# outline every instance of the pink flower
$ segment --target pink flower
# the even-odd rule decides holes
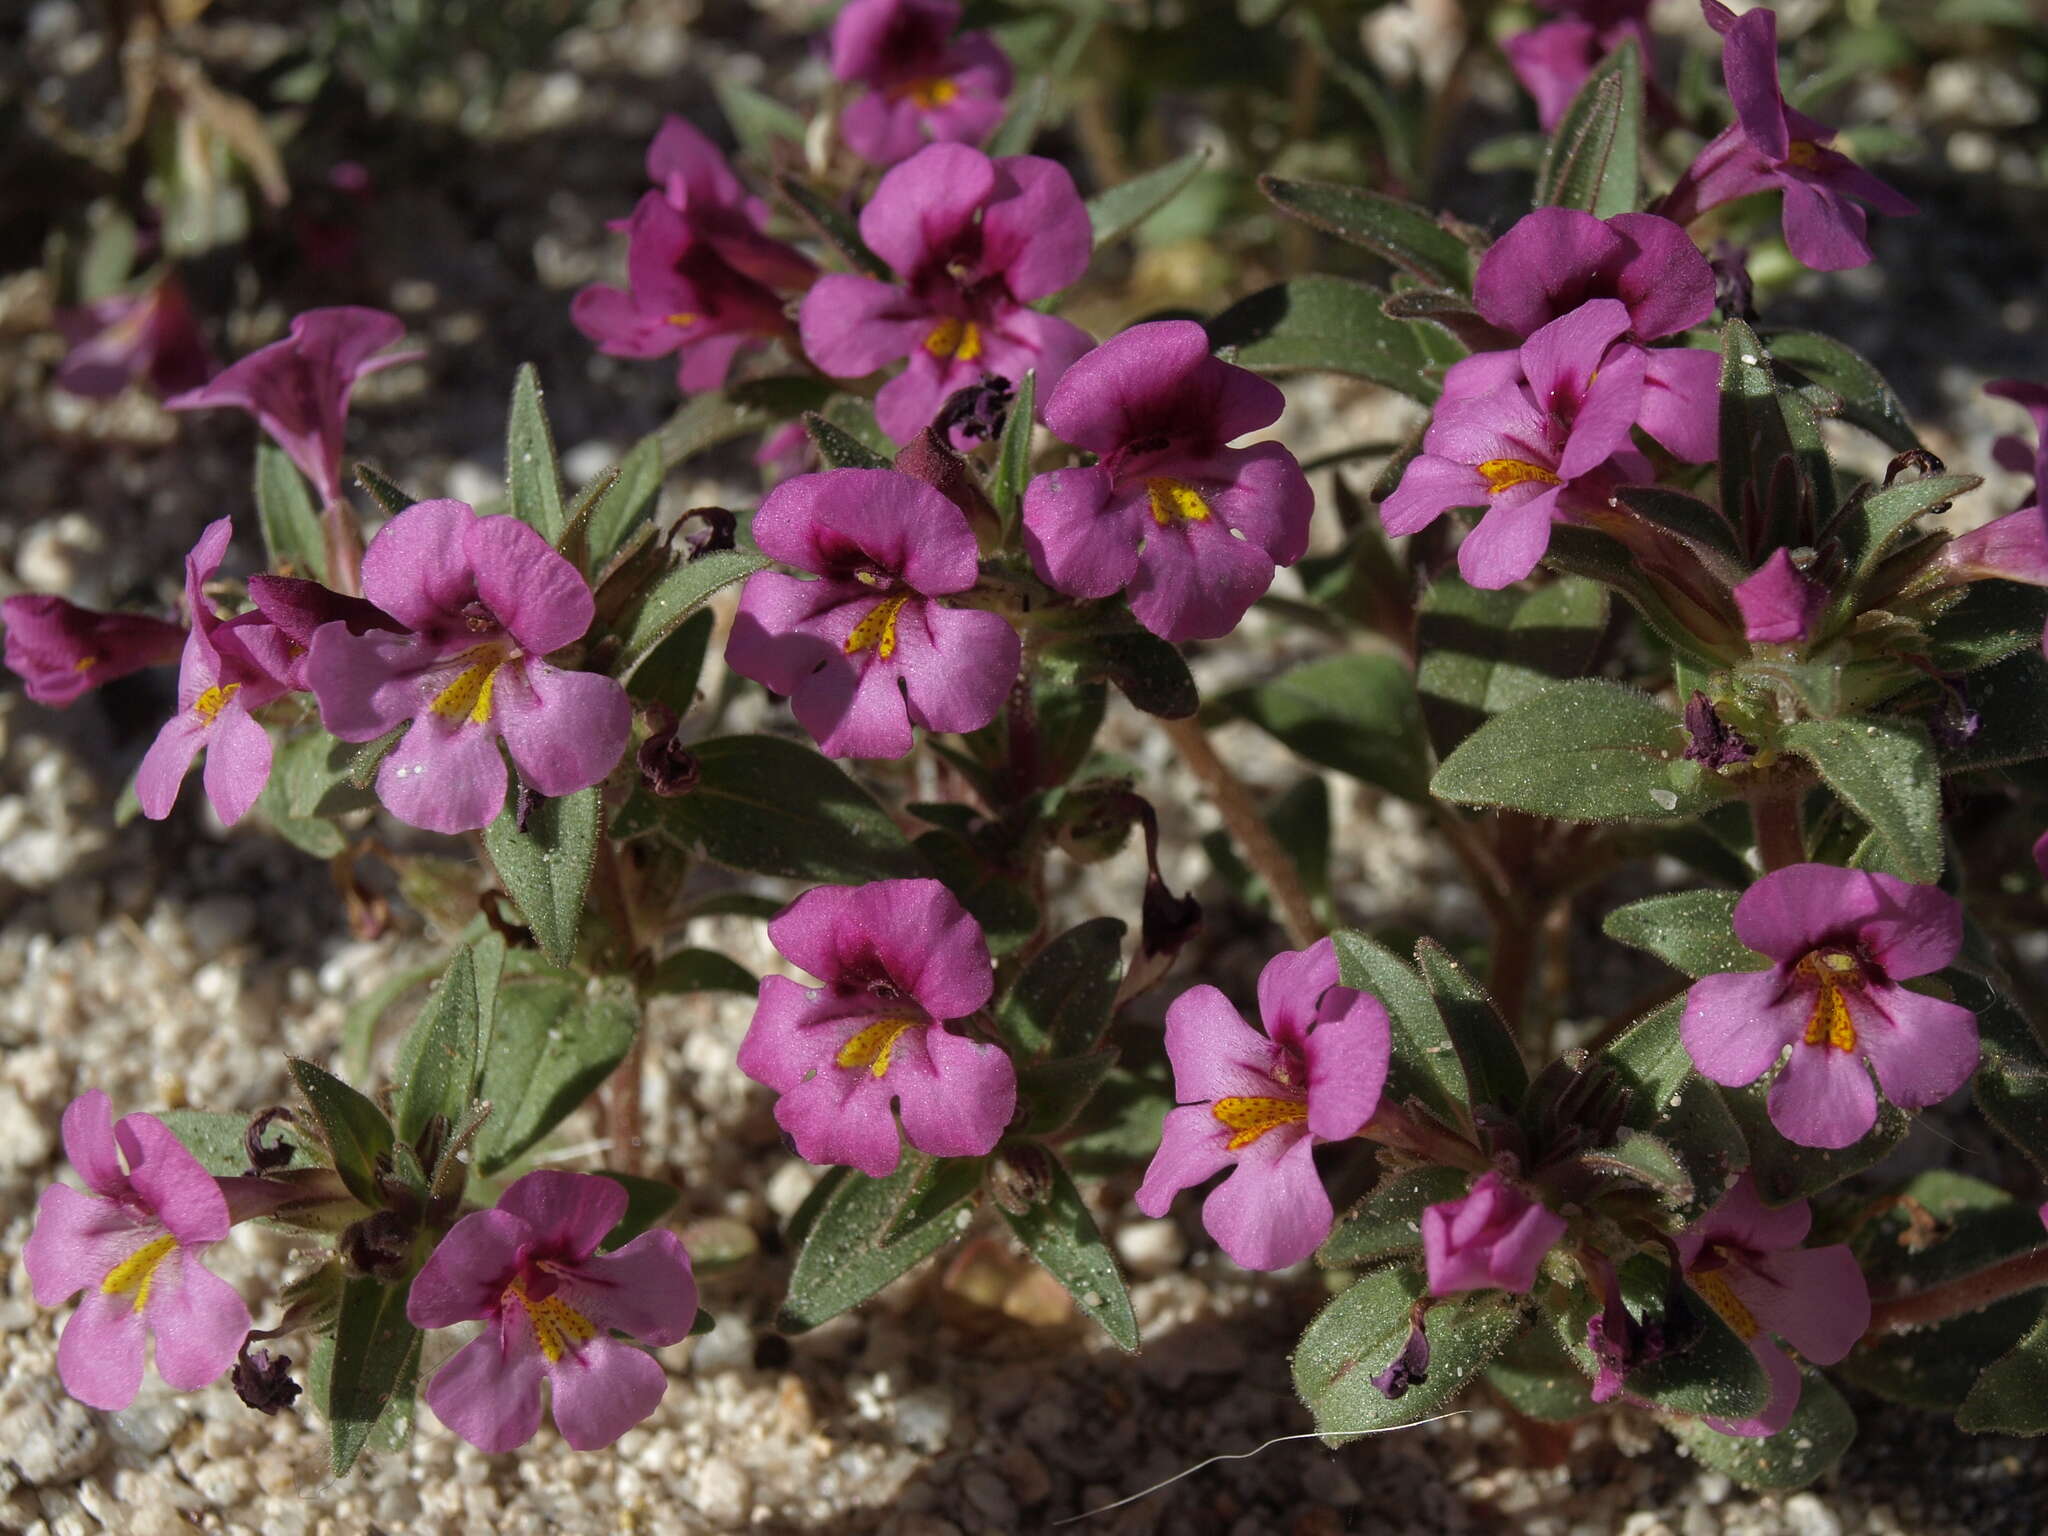
[[[112,296],[56,315],[56,324],[70,347],[55,377],[59,389],[87,398],[110,398],[132,382],[141,382],[160,398],[202,386],[220,367],[198,327],[183,287],[174,274],[167,274],[137,293]]]
[[[5,665],[22,679],[28,696],[40,704],[62,708],[93,688],[139,670],[176,661],[185,643],[186,632],[177,625],[142,615],[89,611],[54,595],[28,594],[0,600],[0,615],[5,615]]]
[[[487,1454],[524,1446],[540,1428],[542,1382],[551,1385],[554,1421],[569,1446],[582,1452],[606,1447],[654,1411],[666,1392],[667,1376],[658,1361],[634,1343],[667,1346],[687,1337],[697,1314],[697,1292],[688,1255],[675,1233],[647,1231],[609,1254],[598,1247],[627,1211],[625,1187],[601,1176],[543,1169],[520,1177],[505,1190],[494,1209],[465,1215],[445,1236],[411,1282],[406,1315],[420,1329],[438,1329],[481,1318],[486,1328],[442,1365],[422,1394],[443,1424]]]
[[[1487,320],[1523,339],[1593,299],[1619,299],[1628,310],[1628,330],[1618,346],[1645,343],[1688,330],[1710,318],[1716,298],[1712,268],[1682,228],[1667,219],[1644,213],[1625,213],[1603,221],[1584,211],[1545,207],[1524,216],[1487,250],[1474,275],[1474,305]],[[1676,456],[1694,464],[1718,457],[1717,395],[1720,363],[1717,352],[1694,347],[1643,348],[1644,387],[1635,422]],[[1490,388],[1495,379],[1480,366],[1460,363],[1446,380],[1445,400]]]
[[[751,527],[755,541],[768,556],[820,578],[812,581],[772,572],[755,573],[746,583],[725,654],[733,669],[790,698],[792,712],[828,756],[900,758],[913,746],[912,725],[935,731],[971,731],[989,723],[1003,704],[1020,665],[1021,641],[1005,619],[985,610],[944,605],[935,599],[968,592],[980,579],[976,543],[962,510],[932,487],[893,470],[843,469],[793,477],[768,493]]]
[[[1423,443],[1425,451],[1410,463],[1397,490],[1381,504],[1382,521],[1390,534],[1414,534],[1453,507],[1483,507],[1484,516],[1459,549],[1459,572],[1474,587],[1496,590],[1528,575],[1547,550],[1552,523],[1606,503],[1617,483],[1650,479],[1650,465],[1631,446],[1630,432],[1640,415],[1644,396],[1645,348],[1613,345],[1629,327],[1629,312],[1618,299],[1595,299],[1537,330],[1516,353],[1480,353],[1454,366]]]
[[[939,881],[916,879],[814,888],[799,897],[768,925],[769,938],[782,955],[824,983],[810,989],[785,976],[769,975],[737,1060],[743,1072],[779,1093],[774,1116],[804,1159],[817,1164],[847,1164],[874,1178],[892,1173],[901,1157],[893,1102],[910,1145],[935,1157],[979,1156],[992,1151],[1016,1109],[1016,1078],[1010,1059],[1000,1047],[946,1028],[984,1008],[993,992],[992,962],[981,929]]]
[[[1827,587],[1805,575],[1793,562],[1787,549],[1776,549],[1757,572],[1732,588],[1732,595],[1745,624],[1746,638],[1754,643],[1801,644],[1808,640],[1828,601]]]
[[[1097,599],[1128,588],[1133,612],[1142,624],[1171,642],[1229,634],[1271,582],[1277,565],[1290,565],[1306,551],[1314,496],[1292,453],[1273,441],[1235,449],[1228,442],[1277,421],[1285,401],[1274,384],[1211,356],[1203,327],[1184,320],[1136,325],[1088,353],[1068,371],[1045,405],[1045,420],[1064,441],[1098,455],[1096,465],[1040,474],[1027,487],[1024,505],[1025,544],[1041,577],[1070,595]]]
[[[411,632],[356,631],[346,622],[327,623],[315,632],[304,669],[327,729],[344,741],[370,741],[409,723],[406,734],[384,759],[377,778],[378,797],[400,821],[449,834],[484,827],[506,803],[506,775],[498,744],[501,736],[527,787],[544,796],[562,796],[598,783],[618,763],[631,733],[631,705],[619,683],[595,673],[559,669],[542,658],[583,638],[595,608],[586,580],[531,527],[511,516],[480,517],[461,501],[416,502],[380,529],[364,554],[361,582],[368,601]]]
[[[1782,1338],[1813,1364],[1830,1365],[1844,1358],[1869,1326],[1871,1308],[1866,1281],[1849,1247],[1839,1244],[1810,1249],[1801,1247],[1811,1227],[1811,1211],[1805,1200],[1774,1209],[1763,1206],[1752,1177],[1745,1173],[1712,1208],[1676,1239],[1688,1284],[1754,1352],[1771,1384],[1771,1399],[1756,1416],[1742,1421],[1706,1420],[1719,1433],[1750,1437],[1775,1435],[1789,1423],[1801,1395],[1801,1371],[1772,1338]]]
[[[1166,1013],[1166,1045],[1182,1104],[1165,1116],[1161,1144],[1134,1199],[1149,1216],[1164,1217],[1177,1193],[1228,1167],[1232,1171],[1203,1204],[1204,1227],[1234,1261],[1247,1269],[1276,1270],[1306,1259],[1329,1234],[1335,1213],[1314,1165],[1313,1146],[1354,1136],[1377,1110],[1390,1059],[1390,1023],[1377,998],[1340,985],[1333,944],[1327,938],[1306,949],[1278,954],[1264,967],[1257,989],[1264,1034],[1249,1027],[1216,987],[1201,984],[1181,994]]]
[[[2048,384],[2014,379],[1987,382],[1984,393],[2019,404],[2031,416],[2035,429],[2035,442],[2031,450],[2022,438],[2012,435],[2000,437],[1993,444],[1993,457],[2003,468],[2033,475],[2034,493],[2022,506],[2048,504]]]
[[[1474,1181],[1464,1198],[1428,1205],[1420,1221],[1430,1294],[1440,1297],[1467,1290],[1491,1288],[1523,1293],[1531,1289],[1543,1258],[1568,1229],[1565,1220],[1512,1185],[1497,1171],[1489,1171]]]
[[[1566,17],[1509,37],[1502,43],[1515,76],[1536,102],[1543,132],[1552,132],[1597,65],[1629,39],[1636,40],[1646,72],[1653,58],[1646,18],[1649,0],[1545,0],[1548,10],[1570,12]]]
[[[220,564],[231,537],[231,519],[222,518],[209,525],[186,558],[186,594],[192,620],[180,662],[177,713],[163,726],[138,768],[134,787],[144,816],[157,821],[168,816],[193,760],[202,749],[207,753],[202,779],[209,800],[223,824],[233,825],[250,809],[268,781],[272,758],[271,738],[252,713],[287,690],[282,676],[287,664],[283,638],[256,613],[223,620],[215,613],[202,588]]]
[[[1786,105],[1779,82],[1775,14],[1768,6],[1757,6],[1738,17],[1718,0],[1701,0],[1706,20],[1724,37],[1722,69],[1738,118],[1703,149],[1659,207],[1659,213],[1687,225],[1709,208],[1765,190],[1778,189],[1784,193],[1783,221],[1786,244],[1795,258],[1814,270],[1838,270],[1866,265],[1873,257],[1865,237],[1867,216],[1854,197],[1889,215],[1910,215],[1918,210],[1908,198],[1828,145],[1834,130]]]
[[[147,1338],[155,1336],[157,1372],[173,1389],[196,1390],[221,1376],[233,1363],[251,1327],[249,1311],[236,1290],[200,1264],[204,1250],[227,1235],[231,1222],[228,1204],[217,1184],[158,1118],[135,1113],[114,1124],[108,1097],[95,1089],[74,1099],[61,1117],[66,1155],[92,1193],[57,1184],[44,1190],[23,1259],[38,1305],[55,1308],[80,1290],[87,1295],[65,1325],[58,1349],[58,1374],[67,1392],[92,1407],[113,1411],[128,1407],[140,1389]]]
[[[326,505],[342,499],[341,461],[348,403],[356,382],[371,373],[421,358],[423,352],[379,353],[403,337],[404,325],[396,316],[368,308],[340,307],[306,311],[292,319],[289,336],[241,359],[203,386],[164,401],[171,411],[235,407],[249,412],[314,485]]]
[[[317,630],[327,623],[341,622],[357,636],[374,629],[403,634],[406,628],[367,600],[338,593],[312,580],[261,573],[250,576],[247,589],[257,612],[280,636],[285,663],[277,678],[291,691],[310,691],[304,668]],[[267,654],[276,655],[276,645]]]
[[[1954,960],[1962,944],[1962,908],[1937,887],[1913,885],[1889,875],[1808,863],[1767,873],[1744,894],[1733,912],[1736,938],[1776,962],[1766,971],[1717,973],[1693,983],[1681,1022],[1681,1039],[1702,1074],[1723,1086],[1750,1084],[1791,1051],[1770,1092],[1767,1111],[1778,1131],[1800,1146],[1846,1147],[1868,1132],[1876,1120],[1876,1096],[1867,1068],[1874,1068],[1889,1100],[1905,1109],[1936,1103],[1967,1081],[1978,1062],[1978,1030],[1971,1010],[1903,987],[1900,982],[1936,972]]]
[[[1067,171],[1053,161],[1024,155],[995,160],[963,144],[932,144],[887,173],[859,218],[862,239],[899,277],[896,286],[863,276],[831,275],[819,279],[801,304],[800,325],[805,352],[822,371],[836,377],[861,377],[903,357],[909,367],[882,387],[875,401],[878,423],[895,441],[906,442],[933,420],[949,396],[992,373],[1014,382],[1034,368],[1041,400],[1091,341],[1076,325],[1028,307],[1080,278],[1093,248],[1089,216]]]
[[[792,246],[764,234],[770,213],[765,202],[749,193],[712,141],[687,121],[670,114],[650,143],[645,162],[647,175],[673,209],[684,216],[693,239],[709,246],[730,268],[771,289],[796,290],[807,288],[817,274],[815,265]]]
[[[831,64],[837,79],[869,87],[847,105],[840,118],[841,135],[853,152],[875,165],[891,166],[933,141],[980,143],[1001,121],[1012,78],[1008,59],[985,31],[953,36],[962,8],[951,0],[853,0],[836,17],[831,34]]]

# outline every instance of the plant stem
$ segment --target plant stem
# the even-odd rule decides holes
[[[644,1139],[642,1132],[641,1080],[645,1051],[645,1009],[624,1058],[605,1085],[604,1118],[612,1149],[612,1166],[625,1173],[638,1175],[644,1171]],[[593,885],[602,911],[614,931],[612,937],[630,973],[637,972],[642,958],[635,930],[631,897],[616,850],[608,838],[598,839]]]
[[[1807,853],[1801,821],[1800,796],[1796,790],[1791,792],[1762,793],[1751,799],[1750,807],[1759,855],[1766,873],[1807,861]]]
[[[1938,1323],[1989,1307],[1995,1303],[2035,1287],[2048,1286],[2048,1246],[2044,1246],[1951,1281],[1875,1304],[1865,1341]]]
[[[364,550],[361,523],[355,509],[344,496],[325,506],[321,516],[323,537],[330,587],[347,596],[359,596],[361,592],[361,566]]]
[[[1252,801],[1247,787],[1218,756],[1197,717],[1160,722],[1215,807],[1249,867],[1263,879],[1289,940],[1298,947],[1307,947],[1325,935],[1324,927],[1317,918],[1294,861],[1282,847]]]

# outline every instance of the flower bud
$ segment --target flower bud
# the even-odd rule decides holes
[[[1464,1198],[1432,1205],[1423,1210],[1421,1227],[1430,1294],[1439,1296],[1486,1287],[1525,1293],[1533,1286],[1542,1259],[1567,1230],[1565,1220],[1510,1185],[1497,1170],[1481,1175]]]

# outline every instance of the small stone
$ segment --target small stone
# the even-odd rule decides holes
[[[1179,1269],[1187,1254],[1187,1244],[1176,1223],[1170,1220],[1148,1220],[1128,1222],[1116,1233],[1115,1243],[1118,1254],[1134,1273],[1142,1277],[1151,1277]]]
[[[1361,1502],[1364,1496],[1362,1488],[1341,1464],[1333,1460],[1313,1462],[1302,1475],[1303,1491],[1311,1498],[1333,1507],[1348,1508]]]
[[[969,1504],[983,1516],[1005,1530],[1013,1528],[1018,1513],[1016,1502],[1007,1486],[999,1476],[984,1467],[977,1467],[968,1471],[962,1479],[962,1489]]]
[[[94,1469],[109,1448],[95,1413],[63,1392],[54,1380],[37,1376],[15,1384],[10,1394],[15,1399],[0,1418],[0,1456],[13,1463],[29,1486],[46,1486],[72,1482]]]
[[[954,1424],[954,1410],[950,1393],[935,1387],[915,1390],[903,1395],[895,1403],[895,1422],[898,1440],[911,1448],[930,1454],[937,1454],[945,1448]]]
[[[1788,1497],[1782,1509],[1787,1524],[1794,1536],[1842,1536],[1843,1527],[1838,1516],[1826,1506],[1818,1496],[1811,1492],[1801,1492]]]
[[[730,1461],[722,1458],[712,1458],[701,1464],[689,1484],[688,1498],[707,1518],[725,1525],[737,1524],[746,1520],[752,1497],[752,1485],[747,1473]]]
[[[782,1164],[768,1180],[764,1195],[770,1210],[785,1221],[799,1209],[817,1182],[819,1171],[801,1160],[791,1159]]]
[[[759,1238],[747,1223],[723,1216],[713,1216],[690,1222],[682,1228],[681,1236],[695,1271],[701,1274],[738,1267],[759,1252]]]
[[[50,1125],[27,1105],[11,1083],[0,1083],[0,1168],[30,1170],[43,1166],[53,1155],[55,1144]]]

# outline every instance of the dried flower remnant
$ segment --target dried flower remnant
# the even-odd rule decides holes
[[[810,989],[785,976],[767,976],[738,1060],[743,1072],[778,1092],[775,1117],[801,1157],[816,1164],[848,1164],[874,1178],[892,1173],[901,1158],[896,1115],[911,1146],[937,1157],[979,1156],[994,1149],[1017,1106],[1014,1066],[1002,1048],[946,1027],[983,1009],[993,991],[992,961],[980,926],[937,880],[915,879],[816,888],[802,895],[769,924],[769,939],[784,957],[822,981]]]
[[[619,1182],[598,1176],[542,1169],[514,1181],[491,1210],[470,1213],[454,1225],[413,1280],[406,1302],[407,1318],[420,1329],[439,1329],[480,1318],[487,1326],[433,1375],[422,1396],[443,1424],[487,1454],[513,1450],[529,1441],[540,1427],[542,1383],[551,1388],[553,1418],[565,1441],[576,1450],[603,1449],[653,1412],[666,1392],[667,1376],[659,1362],[637,1345],[667,1346],[687,1337],[697,1314],[697,1292],[688,1255],[673,1231],[646,1231],[609,1254],[598,1248],[627,1212],[628,1194]]]
[[[1685,759],[1700,762],[1710,769],[1723,770],[1751,761],[1756,755],[1756,749],[1738,730],[1723,719],[1712,702],[1702,691],[1695,689],[1691,694],[1684,713],[1685,725],[1690,738],[1683,754]]]
[[[1327,938],[1304,950],[1280,953],[1262,970],[1258,990],[1263,1033],[1249,1026],[1216,987],[1201,984],[1183,993],[1167,1011],[1166,1042],[1180,1105],[1167,1112],[1159,1148],[1134,1199],[1147,1216],[1164,1217],[1176,1194],[1227,1168],[1230,1175],[1210,1193],[1202,1208],[1205,1227],[1234,1262],[1257,1271],[1283,1268],[1307,1258],[1328,1235],[1335,1215],[1312,1158],[1316,1144],[1355,1136],[1377,1110],[1390,1059],[1390,1021],[1378,999],[1340,984],[1334,946]]]
[[[67,1392],[88,1405],[110,1411],[126,1408],[139,1391],[148,1341],[154,1337],[157,1371],[172,1388],[192,1391],[217,1379],[232,1367],[250,1329],[249,1311],[236,1290],[200,1263],[205,1250],[228,1235],[230,1208],[217,1183],[158,1118],[136,1113],[114,1123],[108,1096],[94,1089],[72,1101],[61,1119],[65,1153],[91,1193],[56,1184],[43,1191],[23,1258],[37,1304],[51,1308],[82,1292],[86,1293],[59,1338],[58,1374]]]
[[[1962,909],[1953,897],[1933,886],[1916,886],[1887,874],[1799,863],[1765,875],[1745,893],[1733,912],[1735,937],[1774,962],[1767,970],[1706,975],[1689,990],[1680,1028],[1682,1042],[1703,1075],[1728,1087],[1754,1082],[1790,1051],[1770,1090],[1767,1112],[1778,1131],[1796,1144],[1825,1148],[1847,1147],[1873,1128],[1878,1110],[1871,1068],[1892,1103],[1911,1110],[1936,1103],[1967,1081],[1978,1062],[1978,1030],[1972,1010],[1899,984],[1940,970],[1954,960],[1962,945]]]

